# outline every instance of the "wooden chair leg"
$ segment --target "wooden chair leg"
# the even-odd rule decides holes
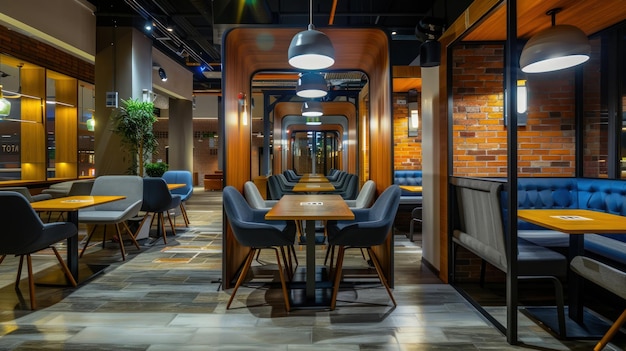
[[[607,332],[596,345],[593,350],[598,351],[602,350],[615,335],[626,320],[626,311],[625,309],[618,318],[611,326]]]
[[[21,274],[23,266],[23,255],[20,255],[20,260],[18,265],[18,269],[16,277],[15,288],[18,289],[19,289],[19,282],[21,279]]]
[[[170,224],[170,228],[171,226],[173,236],[175,236],[176,235],[174,223],[173,222],[169,211],[167,211],[167,216]]]
[[[4,255],[0,256],[0,265],[2,263],[6,256],[7,255]]]
[[[281,246],[280,249],[281,254],[285,267],[285,269],[287,272],[288,279],[291,281],[293,277],[292,274],[292,270],[290,258],[288,261],[287,256],[285,250],[283,246]],[[289,250],[289,256],[291,255]]]
[[[166,233],[165,228],[165,224],[163,214],[162,212],[161,212],[157,214],[158,218],[158,225],[160,225],[162,235],[164,242],[164,244],[167,244]]]
[[[290,310],[290,306],[288,293],[285,279],[282,267],[280,263],[280,258],[278,253],[278,249],[274,248],[273,249],[275,252],[276,256],[278,269],[282,287],[283,296],[285,304],[286,311],[289,312]],[[284,250],[282,246],[281,249],[283,255],[283,259],[285,259],[284,254]]]
[[[385,287],[389,296],[390,297],[392,301],[394,306],[398,306],[394,298],[390,288],[383,274],[382,269],[378,260],[378,259],[375,254],[371,248],[368,248],[367,250],[370,257],[376,269],[378,275],[381,282]]]
[[[183,217],[186,227],[188,227],[190,223],[188,217],[186,210],[186,209],[183,202],[181,202],[180,205],[181,215],[182,213]]]
[[[345,246],[340,246],[338,251],[336,267],[335,272],[335,279],[333,287],[330,310],[334,310],[336,306],[336,301],[341,280],[342,270],[343,261],[345,252]]]
[[[241,272],[231,294],[231,296],[227,304],[226,309],[229,309],[232,302],[239,287],[243,282],[244,281],[250,266],[253,258],[254,258],[255,248],[251,248],[247,256],[243,267]]]
[[[55,246],[51,246],[51,250],[52,249],[60,264],[62,269],[64,272],[68,280],[69,280],[73,287],[77,287],[77,283],[76,281],[72,275],[68,267],[63,259],[58,252],[58,251]]]
[[[122,257],[122,260],[125,261],[125,250],[123,241],[121,236],[121,232],[117,223],[116,222],[115,226],[118,238],[119,238],[119,244]]]
[[[91,231],[88,235],[86,239],[85,245],[84,246],[80,253],[79,257],[82,257],[93,235],[97,226],[98,225],[94,225],[93,229]]]
[[[131,240],[138,250],[140,250],[139,244],[138,243],[135,238],[135,237],[130,229],[126,223],[127,222],[122,222],[123,225],[125,229],[129,236],[130,236]]]
[[[27,262],[28,275],[29,287],[29,293],[30,297],[31,309],[34,310],[36,309],[36,304],[35,287],[33,274],[32,269],[32,261],[31,256],[30,254],[26,254]]]

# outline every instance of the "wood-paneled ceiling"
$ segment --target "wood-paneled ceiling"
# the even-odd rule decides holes
[[[556,24],[568,24],[576,26],[582,30],[589,36],[620,22],[626,20],[626,1],[622,0],[517,0],[518,38],[526,40],[535,34],[551,25],[551,17],[545,14],[551,9],[558,8],[562,9],[556,16]],[[502,41],[506,39],[506,1],[496,9],[466,35],[462,41]]]

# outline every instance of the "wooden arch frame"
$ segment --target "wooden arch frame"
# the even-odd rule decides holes
[[[241,111],[242,107],[238,98],[242,93],[250,106],[250,84],[256,72],[276,70],[293,70],[287,60],[288,47],[293,36],[304,28],[246,27],[233,29],[225,33],[223,41],[223,76],[222,89],[223,95],[224,177],[225,185],[233,186],[241,191],[245,182],[251,178],[250,152],[251,142],[251,124],[242,124]],[[370,178],[376,182],[379,193],[393,183],[393,143],[391,69],[389,55],[389,38],[382,30],[371,28],[317,28],[329,36],[335,47],[335,62],[331,70],[362,71],[369,77],[369,119],[367,134],[371,145],[369,154]],[[224,288],[230,288],[237,272],[248,251],[236,242],[229,225],[225,219],[224,224],[222,280]],[[381,246],[377,252],[388,280],[393,286],[393,265],[391,240],[386,244]]]

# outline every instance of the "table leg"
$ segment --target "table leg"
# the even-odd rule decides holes
[[[306,238],[306,295],[307,299],[311,300],[315,299],[316,271],[315,264],[315,250],[316,246],[315,239],[315,220],[306,220],[305,224]]]
[[[584,307],[582,301],[583,280],[575,273],[570,269],[568,272],[568,283],[569,317],[573,320],[579,323],[583,323],[583,317]],[[576,256],[584,254],[584,234],[569,234],[569,252],[568,263]]]
[[[67,256],[66,263],[72,275],[77,282],[79,281],[78,272],[79,272],[78,259],[78,232],[77,234],[67,239]],[[78,211],[68,211],[68,222],[74,223],[78,229]]]

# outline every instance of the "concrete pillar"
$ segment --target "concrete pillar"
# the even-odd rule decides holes
[[[188,100],[176,99],[170,99],[169,104],[169,108],[168,143],[169,147],[168,156],[169,169],[176,170],[187,170],[193,173],[193,119],[192,102]]]
[[[119,174],[128,174],[131,163],[130,153],[124,149],[120,138],[112,132],[110,118],[113,108],[106,106],[106,92],[117,92],[120,105],[122,99],[136,98],[141,100],[143,89],[152,90],[152,40],[136,29],[129,27],[98,27],[96,33],[95,81],[96,91],[95,105],[96,109],[94,116],[96,124],[95,129],[95,157],[96,175]]]

